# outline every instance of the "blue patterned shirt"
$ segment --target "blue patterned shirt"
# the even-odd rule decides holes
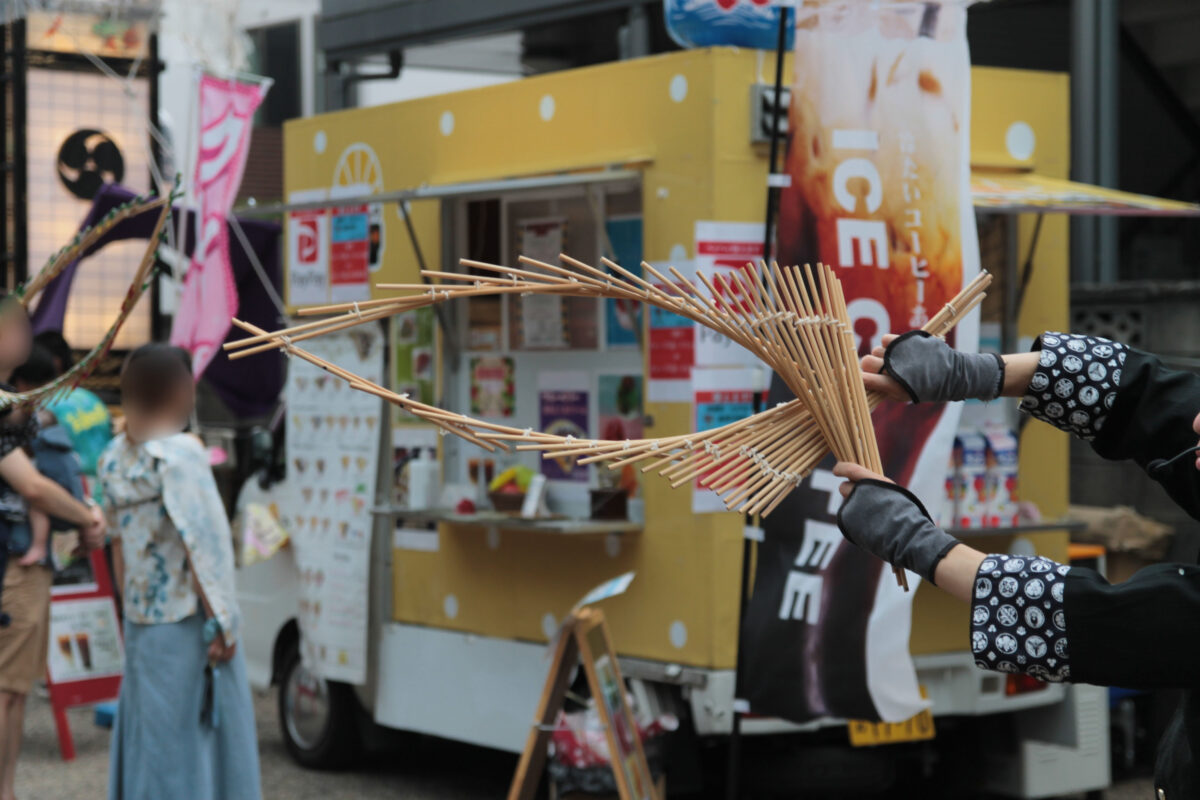
[[[123,434],[116,437],[101,456],[98,471],[104,489],[105,507],[114,538],[119,538],[124,562],[123,602],[126,616],[135,623],[147,624],[176,622],[196,613],[198,599],[193,578],[198,582],[229,645],[236,642],[240,617],[235,597],[232,534],[204,447],[191,435],[179,434],[134,445]]]

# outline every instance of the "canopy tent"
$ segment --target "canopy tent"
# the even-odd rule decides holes
[[[1183,202],[1100,187],[1047,176],[1032,172],[991,169],[974,167],[971,174],[971,188],[974,206],[979,209],[1001,213],[1064,213],[1078,215],[1161,216],[1200,216],[1200,204]]]
[[[231,360],[220,350],[203,376],[233,413],[240,417],[258,417],[270,413],[283,387],[284,365],[281,359]],[[62,329],[72,282],[82,260],[111,242],[129,239],[148,238],[154,227],[156,214],[144,213],[120,223],[77,261],[67,266],[60,275],[47,286],[31,316],[35,331]],[[230,258],[239,298],[238,317],[266,329],[274,329],[282,320],[267,288],[258,277],[251,256],[242,246],[235,245],[230,248]],[[274,222],[255,220],[240,220],[242,231],[277,293],[281,288],[280,225]],[[121,186],[105,185],[95,196],[91,210],[81,225],[81,229],[95,224],[114,208],[132,199],[134,194]],[[171,220],[180,250],[189,256],[194,246],[194,213],[176,209]],[[233,328],[226,341],[243,338],[243,334]],[[235,243],[239,238],[231,227],[228,240]]]

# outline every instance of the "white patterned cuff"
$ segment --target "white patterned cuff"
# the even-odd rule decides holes
[[[1128,349],[1125,345],[1100,337],[1048,332],[1039,337],[1040,356],[1039,363],[1020,406],[1021,410],[1040,420],[1085,440],[1093,440],[1101,430],[1116,398]]]
[[[1063,601],[1066,576],[1071,568],[1039,556],[1014,556],[993,554],[987,556],[977,572],[971,616],[971,645],[977,666],[983,669],[1011,673],[1025,673],[1044,681],[1059,682],[1070,679],[1067,624]]]

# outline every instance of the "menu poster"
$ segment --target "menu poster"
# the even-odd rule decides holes
[[[593,668],[600,688],[600,692],[611,726],[611,740],[615,742],[617,751],[612,763],[624,773],[625,784],[629,789],[630,797],[636,800],[649,800],[655,796],[652,792],[649,776],[643,774],[644,770],[639,761],[634,738],[639,733],[631,728],[622,696],[625,687],[618,678],[610,655],[606,653],[595,659]]]
[[[649,383],[647,399],[651,402],[691,402],[692,398],[690,380],[692,367],[695,362],[694,323],[689,319],[653,306],[648,306],[649,317],[648,321],[649,335],[648,361]],[[693,263],[689,260],[678,262],[656,262],[651,265],[662,275],[672,277],[670,267],[674,266],[679,272],[690,279],[695,273]]]
[[[413,399],[432,406],[434,400],[435,383],[436,323],[435,312],[431,307],[426,307],[400,313],[394,317],[392,322],[393,390],[398,393],[406,393]],[[425,424],[418,417],[395,405],[394,420],[398,425]]]
[[[539,398],[539,430],[549,434],[574,437],[578,439],[588,438],[589,402],[589,375],[585,372],[541,372],[538,376]],[[541,472],[547,479],[577,482],[586,482],[588,478],[588,466],[578,464],[575,456],[541,460]]]
[[[288,303],[297,306],[329,303],[328,225],[329,219],[326,209],[309,209],[290,212],[287,220],[288,254]],[[289,202],[298,203],[325,199],[325,190],[311,190],[289,193]]]
[[[114,605],[110,597],[95,597],[86,599],[54,600],[50,605],[50,619],[48,665],[51,681],[56,684],[74,681],[121,675],[123,667],[123,648]]]
[[[764,368],[697,368],[692,371],[694,415],[694,431],[704,431],[729,424],[754,414],[755,393],[762,393],[767,387],[770,373]],[[702,486],[699,475],[694,485],[692,508],[693,513],[719,512],[727,510],[720,496],[715,492]]]
[[[764,227],[762,223],[749,223],[706,221],[696,221],[695,226],[695,271],[706,275],[720,291],[722,286],[729,290],[729,296],[714,298],[719,308],[724,303],[747,305],[753,302],[752,298],[742,296],[731,274],[759,261],[763,252]],[[699,366],[729,366],[736,365],[755,366],[761,363],[756,356],[727,337],[704,326],[695,326],[695,364]]]
[[[614,261],[630,273],[642,277],[643,225],[641,215],[608,218],[604,226]],[[642,328],[642,303],[636,300],[607,298],[605,302],[605,342],[608,347],[636,346],[640,340]]]
[[[557,295],[531,294],[520,298],[521,313],[522,348],[564,348],[569,344],[566,337],[562,297]],[[519,223],[519,246],[521,254],[543,263],[558,264],[558,255],[564,251],[566,222],[562,217],[541,219],[524,220]],[[524,265],[524,269],[537,269],[531,265]]]
[[[515,409],[515,369],[513,359],[508,357],[477,357],[470,360],[470,414],[478,416],[500,418],[512,417]]]
[[[634,440],[643,438],[642,375],[600,374],[598,378],[598,410],[599,438],[610,440]]]
[[[292,358],[286,390],[289,427],[287,441],[288,485],[293,495],[281,521],[292,536],[299,575],[299,623],[302,636],[301,657],[306,665],[327,679],[359,684],[366,680],[369,554],[382,419],[382,403],[377,397],[358,391],[305,361]],[[308,340],[305,349],[377,384],[383,380],[385,347],[381,329],[373,324]]]
[[[371,255],[370,228],[370,208],[365,204],[343,206],[330,209],[329,261],[330,298],[332,302],[353,302],[366,300],[370,297],[369,274],[369,260]],[[333,198],[367,194],[371,187],[357,184],[343,187],[337,187],[330,193]]]

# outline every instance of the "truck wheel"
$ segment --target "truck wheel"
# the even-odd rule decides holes
[[[280,726],[286,748],[294,760],[302,766],[315,769],[336,769],[346,767],[361,750],[355,716],[357,701],[349,685],[324,680],[306,669],[301,662],[297,642],[290,644],[282,659],[278,696],[278,710]]]

